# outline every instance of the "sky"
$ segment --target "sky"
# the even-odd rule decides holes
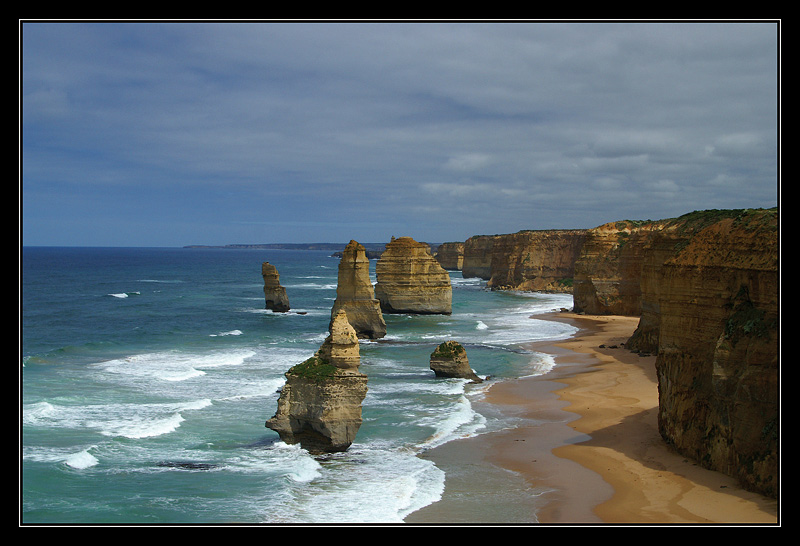
[[[523,230],[592,228],[611,221],[672,218],[694,210],[775,207],[780,196],[779,23],[775,21],[388,22],[20,21],[19,230],[22,245],[85,246],[168,246],[311,242],[383,242],[402,235],[429,242],[463,241],[473,235],[512,233]]]

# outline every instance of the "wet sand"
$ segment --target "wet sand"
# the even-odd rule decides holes
[[[776,525],[778,521],[778,501],[743,490],[735,479],[718,472],[705,469],[671,450],[657,432],[658,396],[654,356],[639,356],[621,347],[638,325],[638,317],[576,315],[571,313],[537,314],[536,319],[567,321],[580,329],[573,338],[553,344],[531,344],[531,350],[553,354],[558,366],[547,375],[493,384],[475,409],[519,416],[523,424],[516,428],[452,442],[424,454],[448,473],[442,500],[407,516],[406,524],[451,524],[652,525],[734,524]]]

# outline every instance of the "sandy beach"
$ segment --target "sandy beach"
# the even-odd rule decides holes
[[[424,455],[446,470],[462,468],[462,472],[448,472],[443,499],[406,517],[407,524],[502,524],[507,522],[481,500],[487,491],[475,489],[475,475],[483,469],[512,471],[529,485],[531,494],[524,500],[514,499],[515,524],[529,514],[528,523],[560,525],[683,525],[706,524],[729,525],[778,525],[778,501],[742,489],[736,480],[719,472],[707,470],[671,450],[657,432],[658,395],[654,356],[638,356],[622,346],[636,328],[638,317],[577,315],[570,313],[554,313],[537,319],[567,321],[581,329],[574,337],[559,343],[531,345],[530,349],[554,355],[558,366],[547,375],[493,384],[485,393],[486,410],[510,412],[525,418],[532,424],[448,443]]]

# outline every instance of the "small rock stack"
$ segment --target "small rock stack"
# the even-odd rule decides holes
[[[482,380],[473,370],[470,366],[466,351],[457,341],[446,341],[438,346],[430,356],[430,367],[435,373],[436,377],[451,378],[460,378],[469,379],[477,383],[482,382]]]

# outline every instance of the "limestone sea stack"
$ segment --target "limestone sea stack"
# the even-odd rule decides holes
[[[286,381],[279,396],[276,414],[266,422],[265,426],[277,432],[286,444],[297,444],[312,453],[340,452],[347,450],[354,440],[362,422],[362,404],[367,392],[367,376],[358,371],[360,362],[359,343],[355,331],[349,322],[345,310],[339,310],[332,321],[329,335],[314,356],[290,369],[285,375]]]
[[[289,300],[285,288],[281,286],[279,281],[280,277],[276,267],[268,262],[262,262],[262,275],[264,283],[264,290],[266,309],[276,312],[285,312],[290,309]]]
[[[459,378],[470,379],[474,382],[483,382],[470,366],[466,351],[458,342],[450,340],[443,343],[438,346],[430,356],[430,367],[435,373],[436,377],[451,378]]]
[[[369,260],[366,255],[364,246],[352,239],[343,251],[339,266],[338,273],[337,296],[331,312],[331,325],[339,310],[345,310],[347,318],[359,338],[374,339],[383,338],[386,334],[386,325],[381,311],[379,299],[375,298],[374,289],[369,276]]]
[[[452,314],[452,289],[449,275],[432,256],[428,245],[417,241],[410,237],[393,237],[376,265],[377,283],[375,287],[375,295],[380,302],[381,309],[385,313],[435,314]]]

